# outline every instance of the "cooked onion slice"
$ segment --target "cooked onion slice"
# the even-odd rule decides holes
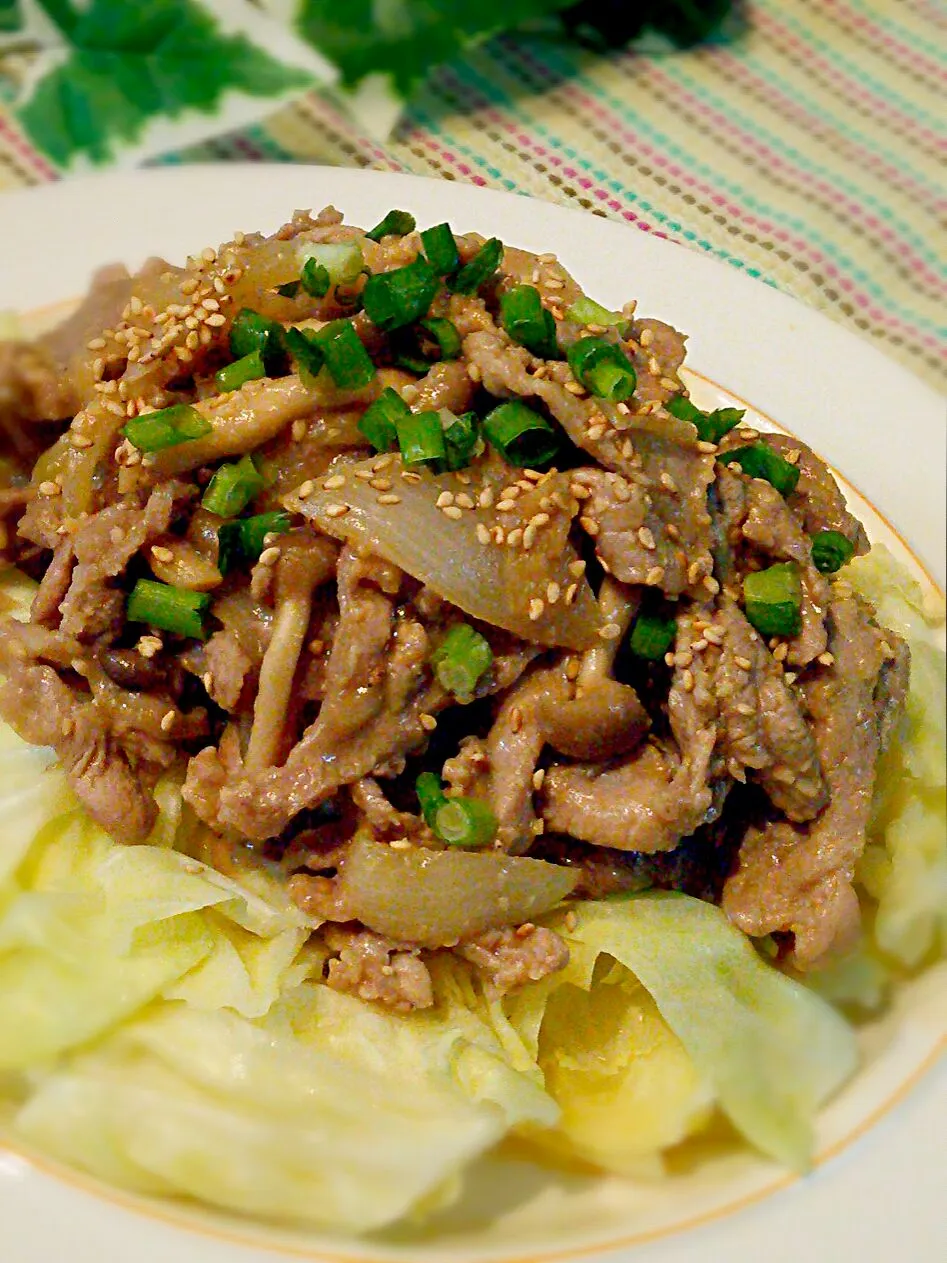
[[[600,617],[594,595],[578,565],[578,557],[568,538],[571,521],[578,508],[567,474],[551,473],[535,484],[494,455],[459,473],[434,474],[425,467],[404,471],[399,458],[391,454],[340,467],[335,476],[304,485],[283,500],[286,507],[314,521],[321,530],[393,562],[466,613],[536,643],[584,649],[596,644]],[[385,494],[376,489],[379,478],[391,487]]]
[[[578,877],[571,870],[536,859],[513,857],[495,852],[437,851],[421,848],[400,851],[360,836],[353,841],[339,872],[339,902],[367,927],[392,939],[433,947],[448,945],[490,929],[528,922],[555,906],[573,889]]]

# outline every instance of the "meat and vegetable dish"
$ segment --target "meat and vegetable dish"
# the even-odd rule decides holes
[[[504,1129],[476,1128],[456,1167],[525,1122],[539,1150],[619,1170],[686,1139],[720,1106],[752,1142],[787,1161],[804,1162],[809,1113],[852,1069],[849,1028],[797,979],[833,969],[864,937],[865,862],[885,846],[878,785],[914,783],[925,812],[941,790],[911,769],[909,696],[911,652],[905,635],[883,623],[857,574],[869,542],[826,464],[799,439],[753,429],[738,408],[699,409],[681,379],[685,336],[656,319],[600,306],[556,260],[441,224],[422,230],[400,209],[366,233],[331,210],[297,214],[274,235],[241,234],[176,266],[154,259],[136,275],[107,271],[69,321],[36,342],[0,342],[0,547],[27,593],[0,628],[0,714],[25,743],[54,750],[61,800],[41,817],[82,820],[98,841],[60,844],[111,874],[145,864],[121,889],[137,908],[174,871],[217,892],[155,917],[150,929],[199,916],[216,927],[235,899],[270,908],[268,929],[245,908],[235,925],[272,949],[269,1001],[193,1000],[210,946],[154,988],[175,1024],[184,1010],[238,1013],[253,1031],[303,991],[322,1013],[344,995],[350,1023],[379,1023],[368,1043],[440,1024],[487,1055],[473,1018],[490,1027],[507,1075],[526,1073],[507,1043],[518,1040],[536,1101],[508,1109]],[[611,1159],[589,1134],[556,1042],[612,1024],[594,1005],[637,1006],[674,1064],[660,1137]],[[784,1054],[807,1083],[791,1120],[773,1085],[723,1084],[699,1027],[715,951],[780,1018]],[[172,1179],[169,1163],[157,1183],[240,1209],[364,1229],[399,1218],[437,1183],[433,1174],[384,1211],[302,1210],[291,1197],[242,1201],[234,1191]],[[63,1153],[37,1098],[20,1087],[22,1132]],[[74,1077],[73,1037],[45,1033],[30,1045]],[[47,888],[35,853],[8,892]],[[30,1060],[0,1035],[0,1073]],[[715,944],[703,966],[689,962],[688,933]],[[71,889],[79,861],[63,857],[51,889]],[[76,1152],[64,1154],[113,1180],[133,1178]],[[731,1097],[754,1092],[759,1125]]]

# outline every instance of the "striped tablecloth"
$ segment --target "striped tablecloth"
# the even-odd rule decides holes
[[[685,53],[596,55],[537,38],[499,38],[437,74],[416,99],[392,139],[382,146],[366,138],[329,99],[313,92],[253,127],[162,158],[161,162],[249,160],[314,161],[411,171],[523,191],[560,203],[576,204],[711,253],[792,294],[859,332],[940,388],[947,386],[947,228],[945,104],[947,97],[947,4],[942,0],[750,0],[743,37]],[[0,188],[55,180],[59,172],[26,142],[9,113],[0,118]]]

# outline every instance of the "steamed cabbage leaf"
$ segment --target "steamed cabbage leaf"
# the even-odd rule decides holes
[[[661,1016],[685,1049],[699,1081],[710,1085],[721,1108],[742,1135],[762,1152],[797,1170],[805,1169],[812,1159],[815,1111],[853,1072],[857,1059],[853,1030],[824,1000],[769,966],[718,908],[681,894],[656,892],[614,900],[584,903],[574,908],[575,929],[567,929],[564,915],[547,920],[565,935],[575,956],[566,980],[589,989],[599,955],[610,957],[630,971],[650,995]],[[558,975],[540,987],[514,1000],[513,1022],[539,1050]],[[579,1041],[563,1029],[560,1056],[574,1055]],[[697,1085],[678,1096],[681,1110],[689,1099],[697,1113]]]

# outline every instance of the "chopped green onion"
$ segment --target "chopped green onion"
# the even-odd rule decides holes
[[[394,345],[392,361],[393,366],[408,372],[423,376],[431,370],[431,362],[422,356],[413,339],[402,342],[399,338]]]
[[[127,422],[121,430],[122,435],[137,449],[146,453],[151,453],[207,436],[213,428],[209,421],[190,405],[178,404],[161,410],[142,415]]]
[[[324,358],[322,350],[315,342],[314,334],[292,327],[285,330],[283,337],[285,348],[292,358],[301,379],[307,386],[312,386],[323,366]]]
[[[518,400],[511,400],[496,407],[484,418],[483,425],[485,435],[510,464],[519,467],[530,467],[537,468],[551,460],[559,449],[559,442],[555,431],[546,419]]]
[[[567,309],[565,314],[568,319],[582,325],[596,325],[604,327],[614,327],[619,330],[620,337],[624,335],[631,323],[630,318],[619,312],[613,312],[604,307],[586,296],[581,296]]]
[[[419,328],[421,349],[426,358],[436,360],[452,360],[457,358],[461,351],[461,337],[455,325],[448,319],[441,317],[431,317],[420,322]]]
[[[210,594],[193,591],[146,579],[139,579],[127,601],[126,612],[129,621],[144,623],[161,630],[171,633],[204,640],[207,636],[203,620],[211,602]]]
[[[490,238],[477,252],[456,274],[449,283],[449,288],[455,293],[466,295],[476,294],[480,288],[493,278],[502,261],[504,249],[503,244],[496,238]]]
[[[792,562],[775,564],[762,571],[748,573],[743,579],[744,608],[748,621],[764,636],[793,636],[799,632],[801,625],[802,586],[798,567]]]
[[[533,286],[523,284],[515,286],[502,295],[500,303],[501,322],[504,329],[512,339],[538,357],[546,359],[557,358],[559,354],[555,321],[550,311],[543,307],[540,291]]]
[[[676,619],[649,614],[641,614],[635,621],[629,643],[630,650],[637,657],[651,661],[661,661],[674,643],[676,635]]]
[[[633,392],[637,383],[635,370],[620,347],[599,337],[588,336],[580,339],[567,351],[567,358],[576,380],[594,395],[615,402],[625,401]]]
[[[303,276],[310,262],[325,269],[329,275],[331,285],[336,286],[350,284],[358,278],[364,267],[364,258],[359,242],[354,240],[336,243],[304,243],[300,255],[305,261],[302,268]]]
[[[310,258],[305,261],[300,277],[300,284],[307,294],[313,297],[320,298],[324,297],[331,287],[332,279],[328,269],[314,258]]]
[[[299,279],[277,286],[276,292],[280,297],[295,298],[298,296],[301,286]]]
[[[851,559],[855,551],[853,543],[842,533],[834,530],[822,530],[812,536],[812,558],[814,566],[823,574],[835,573]]]
[[[375,366],[373,362],[350,321],[342,319],[331,322],[313,334],[311,340],[313,346],[320,352],[325,366],[337,386],[344,390],[357,390],[366,386],[375,378]]]
[[[425,316],[439,288],[438,276],[424,258],[420,256],[411,263],[388,272],[374,274],[367,279],[362,295],[365,311],[374,324],[384,331],[389,332],[413,323]]]
[[[473,458],[483,450],[483,441],[480,435],[477,415],[472,412],[455,415],[444,409],[440,412],[446,453],[443,465],[447,470],[459,470],[468,466]]]
[[[230,392],[238,389],[248,381],[260,379],[266,375],[262,353],[257,350],[222,368],[215,375],[215,384],[220,392]]]
[[[448,798],[437,810],[434,819],[433,831],[438,838],[449,845],[466,848],[480,848],[490,845],[496,836],[498,827],[497,818],[487,803],[479,799],[467,797]]]
[[[418,413],[410,412],[396,420],[397,439],[403,463],[409,465],[441,461],[447,457],[443,430],[439,414],[433,411],[425,411]]]
[[[445,222],[422,231],[421,238],[423,249],[431,266],[440,277],[452,274],[459,265],[459,255],[455,239],[449,225]]]
[[[470,700],[480,679],[492,667],[493,653],[487,640],[467,623],[458,623],[452,627],[431,657],[431,662],[438,680],[443,687],[462,701]]]
[[[358,422],[358,429],[378,452],[390,451],[397,443],[397,422],[410,414],[410,409],[393,387],[386,387],[378,398],[369,405]]]
[[[787,461],[764,443],[753,443],[729,451],[718,456],[719,461],[726,464],[737,463],[744,473],[753,478],[763,479],[771,484],[785,497],[795,489],[801,475],[798,467]]]
[[[665,406],[668,412],[678,419],[691,422],[696,427],[699,439],[717,444],[731,430],[740,423],[745,415],[745,409],[723,408],[707,412],[700,410],[686,396],[681,395],[670,398]]]
[[[414,216],[405,211],[393,209],[371,230],[366,233],[366,237],[376,242],[386,235],[404,236],[414,231],[416,224]]]
[[[243,308],[234,318],[231,327],[229,340],[230,350],[236,360],[258,351],[266,362],[282,350],[282,327],[276,322],[268,319],[249,308]]]
[[[254,564],[264,550],[266,537],[272,534],[284,534],[290,530],[290,515],[283,511],[274,511],[222,524],[218,531],[218,569],[224,576],[238,564]]]
[[[237,517],[265,487],[265,481],[248,453],[239,462],[224,464],[217,469],[203,495],[202,506],[209,511],[222,517]]]
[[[440,777],[430,771],[418,776],[415,784],[415,788],[422,816],[429,827],[433,829],[437,811],[442,805],[448,801],[444,793]]]

